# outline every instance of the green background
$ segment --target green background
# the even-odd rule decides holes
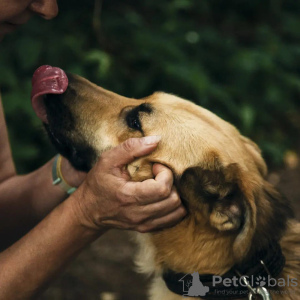
[[[30,106],[31,76],[36,68],[44,64],[58,66],[67,71],[77,73],[106,88],[123,95],[133,97],[144,97],[158,90],[173,93],[202,105],[237,126],[243,134],[250,137],[262,148],[264,156],[271,167],[280,167],[285,152],[299,147],[300,93],[300,1],[290,0],[254,0],[250,1],[214,0],[165,0],[93,1],[68,1],[59,1],[60,15],[50,23],[36,17],[17,32],[4,39],[0,46],[0,83],[13,151],[19,173],[27,172],[39,166],[54,154],[40,123]]]

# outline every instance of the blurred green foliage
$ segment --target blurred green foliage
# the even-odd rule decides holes
[[[300,76],[300,2],[292,0],[254,0],[250,1],[216,0],[163,0],[157,1],[147,0],[107,1],[93,0],[79,1],[60,1],[60,15],[54,20],[49,22],[36,18],[30,21],[26,26],[3,41],[0,46],[0,83],[14,155],[19,171],[26,172],[37,167],[53,154],[39,121],[32,111],[30,103],[31,77],[36,68],[44,64],[58,66],[70,72],[77,73],[106,88],[129,97],[144,97],[157,90],[173,93],[193,101],[209,109],[238,127],[242,133],[253,139],[263,150],[264,156],[272,166],[280,165],[284,152],[288,149],[295,149],[299,140]]]

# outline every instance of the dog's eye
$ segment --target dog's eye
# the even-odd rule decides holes
[[[138,130],[142,129],[141,128],[141,126],[139,121],[136,117],[136,119],[133,119],[129,121],[128,126],[133,129]]]
[[[139,118],[139,114],[137,113],[133,113],[131,112],[126,116],[126,120],[128,127],[132,128],[132,129],[141,131],[141,124]]]

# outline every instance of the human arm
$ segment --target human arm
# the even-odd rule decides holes
[[[0,249],[4,249],[22,236],[35,225],[63,200],[68,196],[59,186],[52,186],[52,171],[51,171],[53,159],[37,170],[31,173],[24,175],[17,175],[11,153],[4,116],[0,96],[0,238]],[[85,173],[76,171],[65,158],[62,162],[62,170],[64,175],[68,182],[74,186],[79,186],[85,177]]]
[[[13,300],[23,299],[21,300],[31,299],[39,294],[63,267],[87,245],[105,232],[88,230],[80,225],[73,210],[72,210],[71,197],[56,208],[42,221],[22,238],[0,254],[0,281],[1,285],[0,292],[0,299]]]
[[[173,182],[169,169],[161,165],[154,165],[155,178],[142,182],[134,183],[128,180],[128,175],[124,170],[124,166],[135,158],[150,153],[156,147],[157,143],[145,145],[142,139],[131,139],[114,149],[104,154],[88,175],[86,179],[76,192],[56,208],[30,232],[16,243],[0,254],[0,280],[1,284],[0,299],[30,299],[35,295],[83,248],[110,228],[130,229],[144,232],[158,229],[162,227],[172,226],[183,218],[185,213],[176,191],[172,188]],[[157,194],[154,198],[148,196]]]
[[[68,195],[58,186],[53,186],[52,181],[52,168],[53,158],[38,170],[25,175],[17,175],[11,176],[0,183],[0,238],[1,236],[0,248],[4,249],[18,239],[34,226],[50,212],[55,207],[65,199]],[[72,183],[76,186],[79,185],[85,176],[85,174],[79,175],[81,172],[77,174],[83,178],[78,178],[77,183]],[[68,161],[66,161],[65,163],[67,168]]]

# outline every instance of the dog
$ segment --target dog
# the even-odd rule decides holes
[[[148,234],[136,234],[139,250],[136,261],[140,271],[153,276],[149,294],[150,300],[180,300],[184,294],[178,282],[181,276],[198,272],[202,284],[211,290],[206,295],[194,299],[243,299],[264,293],[270,294],[275,299],[300,299],[300,224],[293,218],[291,206],[274,187],[266,181],[267,167],[256,144],[246,137],[242,136],[235,127],[204,108],[189,101],[167,93],[157,92],[140,100],[124,97],[104,89],[77,75],[68,74],[68,85],[65,93],[45,94],[41,106],[46,116],[45,127],[52,142],[58,151],[69,160],[77,170],[89,171],[103,152],[116,146],[129,138],[153,135],[159,135],[163,138],[154,152],[129,164],[127,169],[133,181],[141,181],[153,177],[152,166],[155,162],[168,166],[174,174],[174,182],[188,213],[187,217],[174,227]],[[270,281],[263,286],[250,280],[252,276]],[[227,284],[219,279],[224,276],[227,280]],[[235,276],[239,282],[234,285]]]

